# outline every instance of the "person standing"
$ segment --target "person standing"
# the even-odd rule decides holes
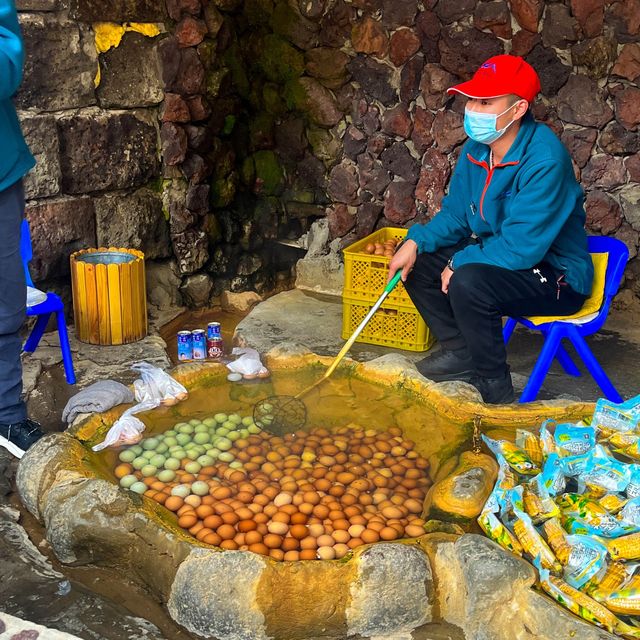
[[[25,320],[26,302],[26,282],[20,251],[21,224],[24,216],[24,195],[22,183],[23,176],[35,166],[35,160],[26,145],[12,100],[22,80],[24,51],[14,0],[0,0],[0,231],[0,444],[18,456],[43,435],[37,423],[27,418],[26,407],[22,397],[22,370],[20,356],[22,343],[20,330]]]

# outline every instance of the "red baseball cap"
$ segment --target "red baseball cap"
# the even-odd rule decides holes
[[[498,55],[489,59],[476,71],[471,80],[454,86],[447,89],[447,93],[457,92],[472,98],[491,98],[514,94],[526,100],[531,103],[540,90],[541,86],[538,75],[531,65],[519,56],[505,55]]]

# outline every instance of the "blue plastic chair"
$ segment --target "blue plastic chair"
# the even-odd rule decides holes
[[[54,293],[47,292],[45,301],[33,306],[27,306],[26,312],[27,316],[37,316],[36,322],[23,348],[24,352],[33,353],[37,347],[46,329],[51,314],[55,313],[63,360],[65,375],[68,384],[75,384],[76,381],[64,313],[64,305],[59,296]],[[34,287],[29,268],[29,263],[32,258],[32,250],[30,232],[28,221],[24,219],[22,223],[20,252],[24,267],[26,282],[28,286]]]
[[[603,301],[597,316],[583,324],[561,321],[555,321],[535,326],[525,318],[508,318],[503,329],[503,339],[507,344],[518,322],[530,329],[541,331],[546,339],[519,401],[523,403],[535,400],[554,359],[558,360],[567,375],[576,376],[582,375],[561,343],[564,338],[569,340],[584,363],[587,369],[599,386],[607,399],[615,403],[622,403],[622,398],[615,388],[589,348],[584,338],[600,330],[606,320],[612,299],[617,292],[625,269],[629,253],[625,244],[617,238],[589,236],[588,241],[589,253],[609,253],[608,258]]]

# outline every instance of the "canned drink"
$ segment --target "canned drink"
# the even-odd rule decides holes
[[[177,346],[178,360],[189,360],[193,359],[193,343],[191,331],[179,331],[177,335]]]
[[[206,343],[205,330],[200,329],[190,332],[192,333],[193,347],[193,360],[204,360],[206,357]]]
[[[223,343],[222,338],[219,337],[207,338],[207,354],[208,358],[213,359],[220,359],[223,355]]]
[[[210,322],[207,326],[207,339],[217,338],[221,338],[221,326],[219,322]]]

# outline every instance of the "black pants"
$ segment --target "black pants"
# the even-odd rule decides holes
[[[490,265],[477,263],[464,265],[456,269],[450,280],[448,295],[441,292],[441,274],[450,257],[473,240],[465,240],[454,246],[443,248],[431,254],[419,254],[414,267],[407,279],[405,287],[416,307],[443,348],[453,350],[466,348],[471,356],[477,373],[482,376],[491,378],[503,376],[507,369],[506,351],[502,335],[502,316],[557,315],[571,315],[581,308],[587,296],[576,292],[563,281],[562,274],[545,262],[529,270],[514,271]]]

